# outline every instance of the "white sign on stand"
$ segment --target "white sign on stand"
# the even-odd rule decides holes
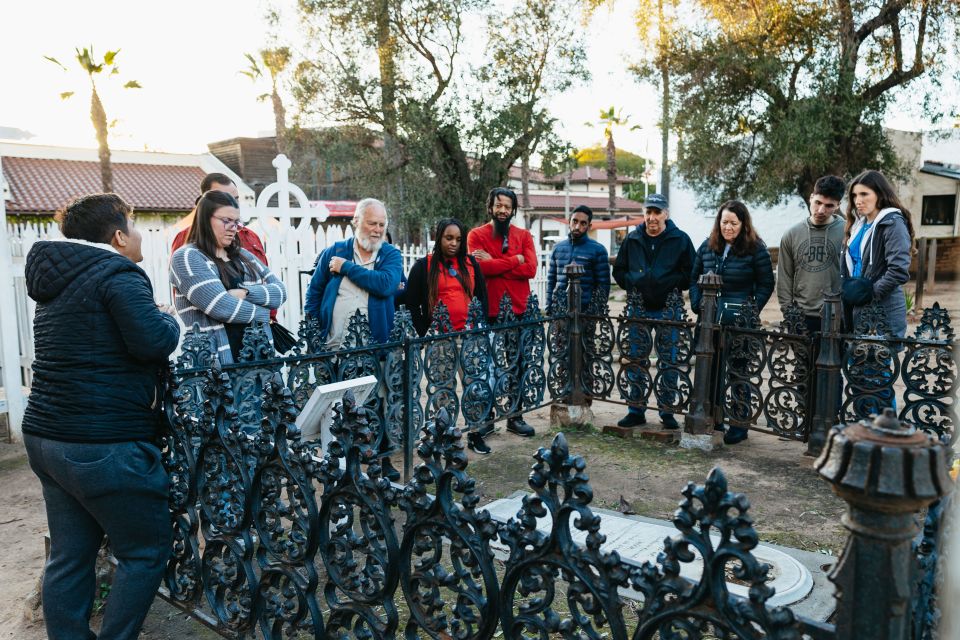
[[[327,452],[328,443],[332,440],[330,429],[332,423],[334,406],[342,403],[344,393],[349,390],[353,392],[357,405],[362,405],[377,386],[378,382],[376,376],[365,376],[365,377],[318,386],[314,391],[297,418],[295,424],[300,429],[302,440],[313,440],[319,435],[323,452]]]

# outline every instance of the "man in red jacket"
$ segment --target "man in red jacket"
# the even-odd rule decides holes
[[[230,194],[239,203],[239,193],[237,187],[231,178],[222,173],[210,173],[205,176],[200,185],[201,195],[209,191],[220,191]],[[258,235],[253,231],[245,227],[239,227],[237,234],[240,240],[241,247],[252,253],[264,266],[268,265],[264,247]],[[186,226],[176,234],[172,243],[171,254],[175,252],[186,243],[195,213],[191,212],[181,220],[180,224]],[[273,308],[270,312],[271,321],[275,321],[277,317],[277,310]]]
[[[488,319],[492,327],[496,322],[496,316],[501,300],[505,293],[509,293],[514,313],[518,316],[524,312],[530,292],[529,280],[536,275],[537,257],[532,236],[527,230],[510,224],[518,208],[517,195],[511,190],[500,186],[491,190],[487,199],[487,211],[492,221],[470,231],[467,240],[468,249],[478,262],[487,284],[488,313],[494,316]],[[522,437],[532,437],[535,433],[533,428],[525,422],[521,415],[508,419],[507,430]],[[472,440],[467,446],[480,453],[488,453],[489,449],[482,441]],[[492,429],[492,425],[482,434],[487,435]]]
[[[229,177],[222,173],[210,173],[205,176],[200,185],[200,195],[208,191],[221,191],[229,194],[239,202],[239,192],[234,182]],[[238,235],[242,247],[250,252],[266,266],[268,264],[262,242],[255,232],[242,226],[238,231]],[[186,226],[173,239],[171,254],[184,245],[193,221],[194,214],[192,211],[179,223]]]

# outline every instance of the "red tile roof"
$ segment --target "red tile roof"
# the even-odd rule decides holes
[[[530,195],[530,204],[535,213],[540,212],[547,212],[564,211],[565,195],[543,194],[537,194],[533,191]],[[598,215],[606,213],[606,209],[608,202],[606,195],[589,197],[585,197],[580,193],[571,191],[569,200],[571,210],[580,205],[587,205]],[[616,205],[619,212],[642,212],[644,208],[642,203],[621,197],[616,197]]]
[[[334,218],[352,218],[356,209],[357,201],[340,201],[318,200],[316,201],[310,201],[310,206],[318,208],[321,204],[326,207],[329,213],[329,217]]]
[[[574,169],[571,173],[569,181],[576,184],[589,183],[607,183],[607,173],[605,168],[586,166],[582,166]],[[626,176],[618,172],[616,184],[628,184],[637,182],[636,179]],[[564,183],[564,174],[559,174],[549,179],[554,182],[560,184]]]
[[[102,191],[99,162],[4,156],[2,166],[3,172],[10,187],[11,198],[6,204],[8,213],[53,213],[72,199],[79,196]],[[156,165],[113,162],[114,190],[137,210],[150,211],[189,212],[193,207],[205,172],[198,166],[176,165]]]

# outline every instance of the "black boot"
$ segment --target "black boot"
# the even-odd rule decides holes
[[[534,428],[525,422],[522,416],[519,416],[508,419],[507,425],[507,431],[515,434],[521,437],[532,437],[536,434]]]

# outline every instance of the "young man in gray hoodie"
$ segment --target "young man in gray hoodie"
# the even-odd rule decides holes
[[[820,332],[820,313],[826,292],[838,292],[840,288],[840,258],[844,237],[844,218],[838,213],[845,189],[844,180],[835,176],[824,176],[817,180],[810,198],[808,218],[790,228],[781,239],[777,269],[777,296],[781,309],[793,302],[803,308],[808,331]]]

